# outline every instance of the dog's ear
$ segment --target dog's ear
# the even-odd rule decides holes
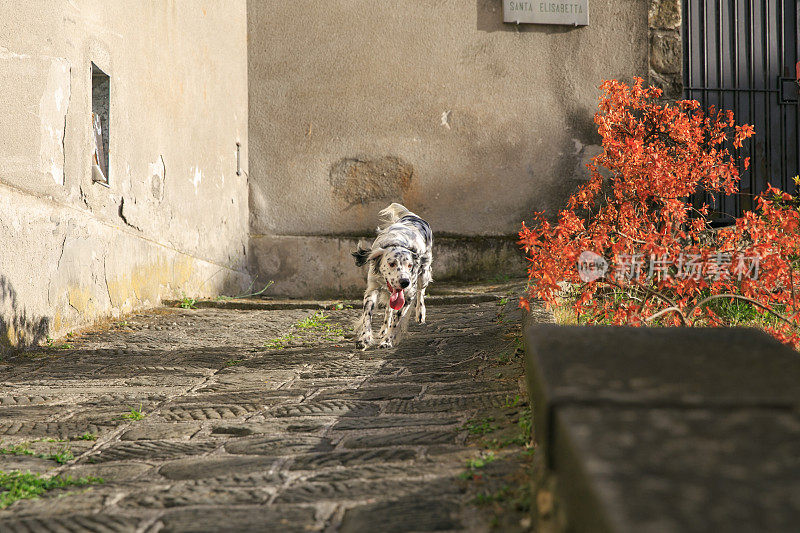
[[[370,249],[364,248],[359,244],[356,250],[350,253],[355,259],[355,264],[359,267],[364,265],[369,259],[370,253]]]
[[[372,261],[372,272],[376,274],[380,274],[380,263],[384,253],[387,251],[383,248],[377,248],[372,251],[368,257],[367,261]]]
[[[386,251],[386,249],[384,248],[377,248],[371,252],[367,258],[367,260],[380,260],[383,255]]]

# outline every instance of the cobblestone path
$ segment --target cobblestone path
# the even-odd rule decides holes
[[[489,453],[480,439],[508,423],[510,439],[524,408],[519,365],[507,363],[514,358],[514,337],[508,316],[514,303],[490,302],[430,307],[427,326],[414,325],[398,349],[360,352],[343,335],[358,312],[351,309],[325,311],[324,319],[314,310],[163,309],[126,318],[101,331],[86,333],[32,356],[20,356],[0,362],[0,471],[22,470],[50,474],[102,477],[104,483],[53,490],[38,499],[20,500],[0,511],[0,531],[372,531],[487,530],[498,520],[489,507],[475,504],[482,458],[499,459],[525,449],[500,443]],[[509,461],[501,475],[509,474],[522,463]]]

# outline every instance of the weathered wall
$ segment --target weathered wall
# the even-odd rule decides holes
[[[247,161],[247,72],[246,9],[245,0],[218,1],[166,0],[130,3],[124,0],[41,0],[0,4],[0,204],[0,334],[9,342],[57,334],[104,316],[158,303],[161,297],[214,293],[246,286],[247,192],[246,175],[236,175],[236,142],[241,142],[243,164]],[[111,77],[110,188],[91,181],[91,61]]]
[[[430,221],[437,235],[495,237],[512,235],[533,210],[556,211],[582,176],[582,163],[596,152],[586,147],[597,143],[592,119],[602,79],[648,76],[648,0],[591,1],[589,27],[504,25],[501,0],[385,2],[343,0],[276,2],[248,2],[251,168],[250,196],[253,260],[260,277],[280,277],[279,264],[303,263],[311,279],[303,287],[277,284],[274,289],[288,293],[323,291],[338,255],[327,256],[311,244],[316,240],[323,249],[325,239],[301,239],[296,236],[370,235],[375,225],[377,211],[392,201],[400,201]],[[275,258],[277,247],[292,257]],[[520,261],[509,268],[521,273],[524,267]],[[455,272],[457,265],[445,264],[444,271]]]
[[[676,100],[683,96],[683,43],[681,34],[682,24],[682,0],[649,0],[650,4],[648,20],[650,31],[649,83],[663,89],[665,98]]]

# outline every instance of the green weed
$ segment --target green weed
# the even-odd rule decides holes
[[[24,443],[15,445],[9,448],[0,448],[0,455],[25,455],[34,456],[38,455],[31,450],[30,451],[28,443]]]
[[[34,499],[50,490],[72,486],[82,486],[104,482],[103,478],[93,477],[84,477],[75,479],[69,476],[64,477],[60,476],[48,477],[30,472],[24,473],[17,471],[6,472],[0,470],[0,509],[4,509],[20,499]]]
[[[515,395],[515,398],[507,397],[505,403],[505,407],[510,408],[516,407],[517,406],[523,401],[520,396],[521,395]]]
[[[291,327],[301,330],[317,330],[320,339],[328,341],[338,341],[345,333],[344,328],[328,324],[329,316],[325,315],[323,311],[318,311],[313,314],[301,320]],[[296,336],[292,334],[287,334],[282,337],[276,338],[271,340],[263,346],[268,349],[279,350],[285,349]]]
[[[761,327],[778,324],[779,320],[775,316],[769,313],[759,312],[759,308],[746,301],[732,298],[730,299],[719,299],[713,300],[704,306],[705,309],[709,309],[715,313],[727,326],[748,326]],[[781,305],[776,305],[772,308],[779,313],[785,313],[785,306]]]
[[[530,443],[532,436],[532,414],[531,409],[527,406],[521,413],[517,423],[520,432],[514,437],[501,442],[503,446],[513,445],[526,446]]]
[[[228,367],[235,366],[243,362],[243,360],[239,359],[241,360],[231,360],[224,363],[225,366]]]
[[[139,409],[130,408],[128,413],[123,414],[121,417],[122,419],[126,419],[134,421],[139,421],[145,418],[146,415],[141,411],[141,404]]]
[[[61,447],[54,453],[37,453],[30,449],[30,443],[23,443],[7,448],[0,448],[0,455],[33,456],[48,460],[52,460],[60,464],[64,464],[74,459],[74,455],[70,449],[65,447]]]
[[[468,460],[466,464],[467,470],[459,474],[459,478],[467,480],[473,479],[477,476],[476,470],[481,469],[498,458],[490,451],[476,458]]]
[[[493,416],[476,420],[470,420],[462,427],[465,429],[471,434],[478,435],[485,435],[493,432],[497,430],[497,426],[490,423],[494,421]]]
[[[178,305],[180,308],[187,309],[196,309],[196,305],[197,301],[196,298],[188,297],[184,293]]]
[[[73,349],[73,345],[69,343],[56,343],[54,339],[48,336],[46,338],[46,343],[47,347],[57,350]]]
[[[483,505],[492,503],[505,501],[513,492],[508,485],[503,485],[498,491],[491,493],[486,492],[478,493],[473,500],[473,503],[479,505]]]
[[[318,311],[312,315],[298,322],[295,326],[301,329],[319,329],[324,327],[329,317],[326,316],[323,311]]]
[[[77,437],[77,440],[92,441],[96,441],[98,437],[95,433],[87,432]]]
[[[344,336],[345,332],[344,328],[335,326],[328,323],[329,316],[327,316],[321,311],[319,311],[297,323],[295,327],[302,329],[312,329],[321,330],[321,339],[328,341],[335,341],[340,340],[340,337]]]
[[[488,464],[495,461],[497,458],[492,451],[473,459],[467,460],[467,468],[473,470],[482,468]]]
[[[340,337],[344,336],[345,332],[343,328],[337,327],[326,326],[325,330],[323,332],[322,338],[328,341],[332,341],[339,340],[339,336]]]
[[[269,349],[280,350],[285,349],[291,341],[295,339],[295,336],[291,334],[287,334],[282,337],[273,339],[265,344],[264,346]]]
[[[45,454],[47,455],[42,457],[45,458],[50,459],[60,464],[65,464],[75,458],[73,453],[70,449],[66,448],[60,448],[56,453],[52,454]]]

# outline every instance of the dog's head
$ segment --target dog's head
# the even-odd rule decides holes
[[[414,271],[414,269],[417,258],[415,253],[408,249],[400,247],[382,248],[373,251],[369,259],[375,260],[375,267],[384,278],[392,291],[397,291],[405,289],[410,285]]]
[[[411,285],[417,269],[419,258],[418,254],[408,248],[397,246],[380,247],[370,250],[360,247],[352,253],[358,266],[371,262],[373,272],[382,276],[386,282],[387,288],[390,292],[390,306],[395,309],[401,309],[405,301],[403,291]]]

